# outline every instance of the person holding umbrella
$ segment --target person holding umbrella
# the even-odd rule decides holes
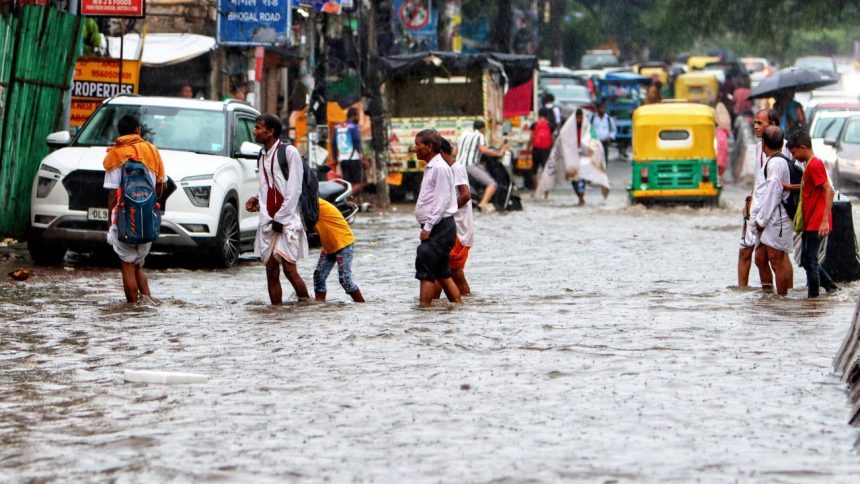
[[[803,106],[794,99],[795,93],[795,89],[785,89],[778,92],[776,96],[776,103],[773,108],[780,114],[780,125],[784,133],[792,133],[805,125],[805,118]]]
[[[776,101],[774,108],[780,113],[780,125],[785,133],[790,133],[797,128],[801,127],[805,122],[802,106],[794,98],[795,92],[802,91],[810,91],[822,87],[838,83],[838,78],[834,73],[810,69],[795,67],[790,67],[781,70],[764,80],[750,92],[749,99],[775,97]]]

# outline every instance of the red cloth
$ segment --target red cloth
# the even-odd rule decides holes
[[[724,129],[717,129],[716,131],[717,151],[716,149],[718,172],[722,176],[728,166],[729,156],[728,149],[729,131]]]
[[[753,104],[749,99],[750,89],[744,87],[740,87],[735,89],[733,95],[734,100],[734,104],[733,108],[736,115],[738,115],[745,111],[753,110]]]
[[[504,96],[503,107],[503,116],[508,117],[526,115],[532,111],[533,91],[534,81],[530,80],[525,83],[515,87],[510,88]]]
[[[825,198],[826,192],[824,187],[828,180],[823,162],[818,158],[814,156],[807,164],[803,177],[802,208],[806,231],[818,231],[821,225],[824,214],[825,206],[826,202]],[[829,222],[829,226],[832,230],[832,213]]]

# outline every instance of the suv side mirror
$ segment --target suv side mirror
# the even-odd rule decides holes
[[[260,152],[262,148],[261,146],[251,142],[245,141],[240,145],[239,152],[235,154],[236,157],[241,158],[246,158],[255,159],[259,157]]]
[[[52,133],[47,136],[46,141],[49,147],[56,148],[67,146],[71,143],[71,134],[67,131],[62,131],[58,132]]]
[[[824,144],[830,146],[836,147],[838,143],[837,137],[833,136],[834,137],[828,137],[824,138]]]

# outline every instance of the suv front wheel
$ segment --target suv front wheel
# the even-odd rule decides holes
[[[66,246],[61,241],[54,241],[45,239],[34,233],[30,233],[27,241],[28,251],[32,259],[36,265],[56,265],[62,263],[65,257],[67,250]]]
[[[232,267],[238,261],[240,250],[240,229],[237,209],[231,202],[225,202],[222,208],[216,238],[210,254],[211,259],[216,266],[226,268]]]

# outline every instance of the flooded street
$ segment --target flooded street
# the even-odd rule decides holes
[[[150,288],[160,305],[125,306],[118,270],[68,260],[62,268],[37,268],[31,280],[19,284],[4,276],[21,262],[1,263],[0,300],[0,481],[161,481],[172,480],[386,482],[659,482],[856,482],[860,459],[853,449],[860,432],[849,426],[845,390],[831,370],[832,359],[850,323],[860,285],[845,285],[839,296],[806,301],[804,270],[795,267],[795,288],[786,299],[735,288],[740,209],[746,189],[728,188],[718,209],[628,207],[625,190],[628,164],[613,163],[613,191],[606,203],[590,188],[587,207],[577,208],[572,191],[559,188],[546,203],[524,198],[525,211],[477,216],[475,246],[466,269],[474,293],[461,308],[441,303],[428,310],[417,309],[418,283],[413,277],[418,233],[410,205],[384,214],[362,214],[356,223],[355,280],[369,302],[363,306],[350,303],[333,276],[329,279],[329,302],[269,307],[263,266],[251,260],[225,271],[149,267]],[[169,386],[122,382],[125,369],[195,372],[209,375],[207,383]],[[301,274],[310,283],[316,257],[301,262]],[[750,282],[759,283],[755,267]]]

